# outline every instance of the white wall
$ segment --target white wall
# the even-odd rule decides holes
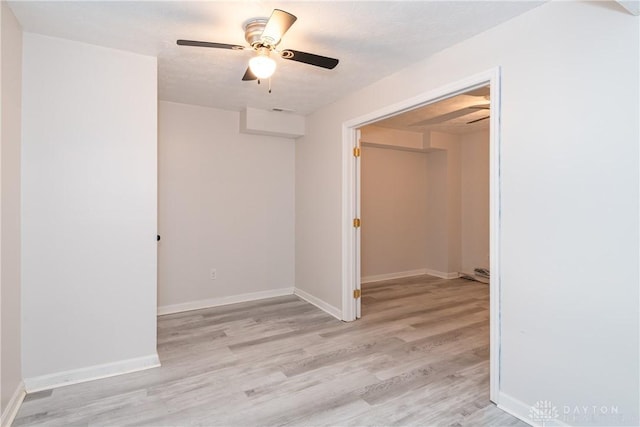
[[[361,161],[361,202],[362,206],[361,265],[363,281],[377,280],[414,274],[428,273],[443,277],[456,277],[460,271],[473,272],[474,267],[488,267],[489,237],[489,132],[485,131],[463,134],[432,132],[427,136],[435,148],[428,152],[398,150],[393,147],[407,145],[402,142],[403,133],[388,129],[376,139],[377,143],[390,148],[364,145]],[[368,130],[370,125],[362,129],[363,141],[370,141]]]
[[[616,405],[628,424],[638,424],[639,330],[638,170],[639,110],[639,20],[613,3],[553,1],[350,95],[308,117],[308,134],[296,145],[296,286],[336,307],[341,307],[342,155],[342,123],[494,67],[502,66],[501,191],[501,265],[502,295],[501,401],[526,418],[529,406],[544,398],[558,405]],[[617,420],[595,419],[583,423],[612,424]]]
[[[455,274],[460,271],[461,241],[461,201],[460,142],[459,135],[432,131],[429,135],[431,147],[446,150],[446,163],[438,164],[438,176],[431,176],[429,188],[429,207],[431,216],[435,215],[442,224],[437,225],[444,228],[435,232],[441,234],[445,233],[445,239],[431,240],[429,246],[430,255],[428,268],[445,273]],[[443,251],[446,255],[446,264],[439,266],[433,266],[430,261],[435,251]],[[430,160],[429,164],[432,168],[434,161]],[[437,197],[433,198],[435,192]]]
[[[4,415],[10,400],[15,394],[21,382],[21,355],[20,252],[20,160],[21,126],[22,29],[5,1],[1,1],[1,24],[1,113],[0,180],[1,184],[0,239],[1,303],[0,338],[1,359],[0,372],[1,385],[0,390],[0,412]]]
[[[255,297],[294,291],[294,140],[286,138],[239,134],[239,113],[230,111],[160,101],[159,114],[159,232],[162,237],[159,247],[159,303],[160,313],[227,302],[241,294],[251,294]],[[209,271],[214,267],[217,271],[217,280],[211,280]]]
[[[23,285],[23,370],[28,389],[72,378],[79,380],[95,375],[143,367],[157,362],[156,346],[157,84],[156,58],[25,32],[23,56],[23,110],[22,193],[23,225],[22,271]],[[61,375],[61,371],[74,371],[71,375]]]
[[[361,141],[364,143],[368,143],[417,149],[424,149],[424,137],[422,132],[414,132],[396,129],[392,129],[378,126],[372,125],[367,125],[361,129]]]
[[[445,274],[449,272],[449,242],[448,197],[449,193],[447,181],[448,166],[448,154],[446,150],[432,151],[427,156],[427,219],[427,237],[424,243],[426,252],[425,259],[425,268]]]
[[[361,159],[361,204],[362,233],[361,238],[361,259],[362,277],[381,276],[425,269],[427,232],[427,171],[426,167],[427,155],[422,153],[372,147],[363,147]]]
[[[489,268],[489,214],[490,210],[489,201],[489,131],[483,131],[460,135],[461,167],[461,272],[473,273],[474,268],[480,267]]]

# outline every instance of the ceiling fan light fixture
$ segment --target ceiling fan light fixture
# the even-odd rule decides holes
[[[257,55],[249,60],[249,67],[255,76],[259,79],[266,79],[272,76],[276,68],[276,64],[275,60],[270,57],[270,51],[267,47],[262,47],[257,50]]]

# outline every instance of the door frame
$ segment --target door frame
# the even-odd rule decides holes
[[[416,96],[344,122],[342,128],[342,320],[353,321],[358,317],[357,301],[353,296],[354,291],[360,289],[361,272],[360,257],[360,228],[353,227],[353,219],[360,216],[360,158],[353,155],[354,148],[359,147],[358,129],[364,126],[386,118],[452,97],[483,86],[490,85],[490,269],[491,273],[490,294],[490,400],[497,404],[500,386],[500,333],[501,329],[500,306],[501,271],[500,267],[501,205],[501,176],[500,172],[501,144],[501,70],[499,66],[489,70],[420,94]]]

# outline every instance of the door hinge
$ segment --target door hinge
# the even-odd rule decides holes
[[[361,220],[358,218],[354,218],[353,222],[353,226],[356,228],[359,228],[361,225]]]
[[[353,298],[356,299],[360,298],[361,296],[361,290],[359,289],[355,289],[357,290],[354,290],[353,294]]]
[[[361,151],[360,147],[354,147],[353,152],[354,157],[360,157],[361,153]]]

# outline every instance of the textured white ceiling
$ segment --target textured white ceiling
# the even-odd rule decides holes
[[[262,109],[283,108],[306,114],[337,100],[345,93],[353,91],[450,46],[540,5],[543,1],[302,1],[162,1],[95,1],[10,1],[10,6],[26,31],[38,33],[155,56],[159,58],[159,98],[164,100],[236,110],[249,106]],[[240,81],[252,52],[176,46],[177,38],[244,45],[243,23],[250,18],[269,16],[275,7],[297,15],[298,19],[279,46],[337,58],[341,63],[332,71],[290,61],[279,60],[277,70],[272,80],[273,92],[269,94],[265,85]]]

